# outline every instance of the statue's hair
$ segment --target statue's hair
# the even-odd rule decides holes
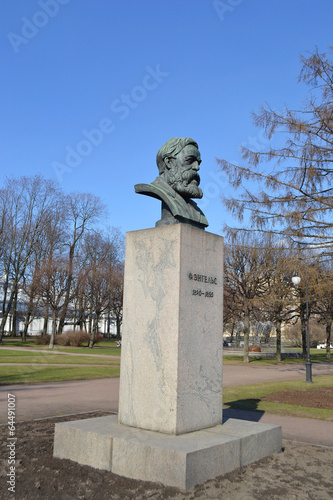
[[[165,168],[165,164],[164,159],[167,158],[175,158],[178,153],[188,145],[193,145],[198,149],[198,144],[191,138],[181,138],[178,137],[170,139],[161,147],[157,153],[156,160],[160,176],[164,172]]]

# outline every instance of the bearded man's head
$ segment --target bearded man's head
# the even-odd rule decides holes
[[[167,141],[159,150],[157,154],[156,160],[160,176],[179,194],[185,199],[192,198],[202,198],[203,194],[201,189],[199,188],[200,178],[198,171],[200,168],[201,158],[197,143],[192,138],[172,138]]]

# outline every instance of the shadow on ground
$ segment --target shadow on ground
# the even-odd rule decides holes
[[[260,421],[264,413],[263,411],[258,411],[258,405],[261,400],[259,399],[248,399],[244,400],[238,400],[224,403],[230,407],[223,409],[223,423],[227,421],[230,418],[235,418],[244,420],[248,420],[258,422]]]

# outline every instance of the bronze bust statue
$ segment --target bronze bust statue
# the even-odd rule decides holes
[[[156,198],[162,201],[162,215],[160,220],[156,222],[155,226],[183,223],[190,224],[202,229],[208,226],[208,222],[205,216],[198,206],[191,198],[202,198],[203,194],[199,187],[200,179],[198,172],[201,159],[197,143],[192,138],[171,138],[160,148],[157,154],[156,160],[159,171],[159,176],[150,184],[135,184],[135,192]]]

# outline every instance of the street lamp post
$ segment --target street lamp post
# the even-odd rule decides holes
[[[309,383],[313,383],[312,376],[312,365],[310,353],[310,348],[309,325],[309,318],[308,295],[308,284],[306,268],[305,266],[305,274],[306,296],[306,342],[307,346],[306,367],[306,382]],[[292,279],[293,284],[297,286],[300,283],[301,279],[299,276],[295,275]]]

